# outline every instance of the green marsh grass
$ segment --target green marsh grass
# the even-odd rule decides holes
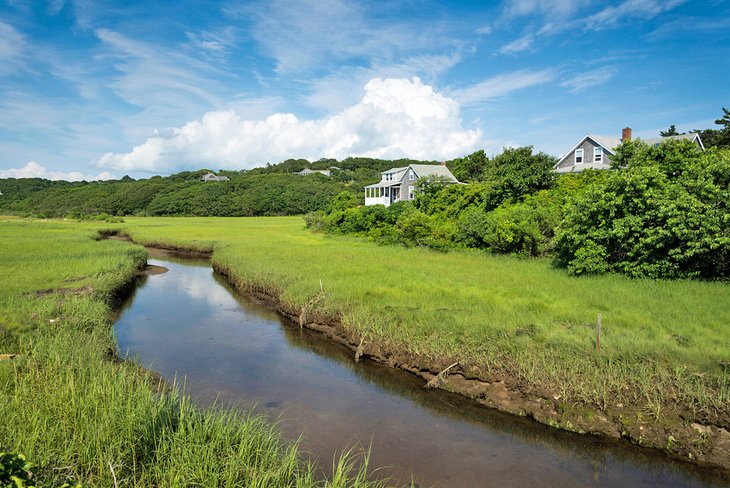
[[[0,283],[0,353],[19,354],[12,360],[0,361],[0,444],[14,452],[23,453],[36,467],[33,474],[42,486],[57,486],[72,480],[87,486],[111,487],[186,486],[215,487],[352,487],[385,485],[365,479],[366,461],[359,464],[353,455],[343,455],[329,478],[299,453],[297,443],[283,443],[275,426],[261,416],[217,408],[204,410],[197,409],[176,385],[160,385],[158,381],[132,364],[115,361],[109,352],[115,349],[110,323],[115,291],[132,280],[147,255],[141,247],[118,241],[93,241],[99,224],[12,220],[0,222],[3,279]]]
[[[472,373],[483,377],[507,372],[544,393],[605,409],[612,404],[626,403],[659,413],[656,405],[678,405],[691,409],[699,419],[730,416],[730,376],[720,362],[730,360],[730,287],[722,282],[635,280],[616,275],[572,278],[545,259],[524,259],[473,252],[438,253],[429,250],[382,246],[351,237],[328,237],[305,230],[301,217],[275,217],[271,218],[130,218],[120,227],[140,243],[214,250],[213,261],[239,282],[277,296],[284,305],[298,310],[320,291],[320,280],[326,294],[316,305],[316,317],[339,317],[344,326],[392,350],[405,350],[434,360],[457,359]],[[600,353],[595,351],[596,318],[601,312],[603,319]]]

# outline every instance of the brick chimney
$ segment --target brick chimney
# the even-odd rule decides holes
[[[446,166],[446,162],[445,161],[441,161],[440,164],[442,166]]]
[[[632,136],[632,129],[629,127],[625,127],[627,128],[623,128],[622,133],[621,140],[622,142],[629,141],[631,140]]]

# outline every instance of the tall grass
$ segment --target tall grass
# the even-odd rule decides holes
[[[131,279],[144,260],[144,251],[139,247],[113,241],[93,242],[94,227],[80,224],[12,221],[0,223],[0,245],[4,254],[3,279],[0,285],[0,353],[18,353],[14,359],[0,362],[0,443],[15,452],[23,452],[37,467],[33,473],[43,486],[57,486],[73,479],[87,486],[119,487],[178,486],[312,487],[377,486],[385,483],[367,481],[366,462],[357,464],[352,456],[343,456],[328,479],[299,453],[297,443],[283,443],[276,428],[261,416],[221,409],[199,410],[175,385],[167,387],[129,363],[116,362],[109,352],[115,349],[109,321],[114,290]]]
[[[319,293],[321,281],[326,294],[307,315],[323,318],[338,317],[346,327],[394,351],[406,350],[436,362],[457,358],[470,374],[487,378],[507,372],[522,379],[527,386],[572,402],[588,403],[602,408],[626,402],[648,408],[660,404],[680,405],[693,410],[699,419],[730,415],[730,375],[723,364],[730,359],[730,287],[724,283],[689,281],[635,280],[615,275],[573,278],[544,259],[527,260],[475,252],[436,253],[428,250],[378,246],[363,240],[346,237],[327,237],[306,231],[300,218],[193,218],[143,219],[129,218],[123,228],[139,242],[214,249],[213,262],[230,272],[235,280],[278,296],[285,306],[297,311]],[[603,323],[600,353],[595,352],[595,324],[598,313],[602,313]]]

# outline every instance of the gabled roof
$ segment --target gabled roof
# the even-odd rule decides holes
[[[455,183],[459,183],[450,171],[445,165],[412,164],[406,167],[402,167],[392,168],[381,173],[382,177],[381,181],[375,184],[366,186],[365,188],[393,186],[399,186],[405,177],[407,169],[412,169],[418,178],[430,176],[442,176],[450,180]],[[391,174],[400,175],[389,181],[385,180],[385,174]]]
[[[621,144],[621,139],[617,137],[605,136],[590,134],[586,136],[591,139],[602,147],[608,152],[612,155],[615,155],[614,149]]]
[[[671,136],[654,138],[643,140],[647,145],[655,146],[663,142],[670,140],[689,140],[692,142],[697,142],[703,150],[705,149],[699,134],[695,132],[693,133],[682,134]]]
[[[400,167],[396,168],[392,168],[386,171],[380,173],[383,175],[387,173],[396,173],[404,171],[409,168],[407,167]]]
[[[556,169],[588,139],[590,139],[597,145],[603,148],[607,152],[612,155],[615,155],[614,148],[620,144],[621,140],[615,137],[587,134],[569,151],[561,157],[554,167]]]
[[[418,177],[421,178],[428,176],[441,176],[453,181],[458,182],[446,165],[433,165],[413,164],[408,167],[414,170]]]

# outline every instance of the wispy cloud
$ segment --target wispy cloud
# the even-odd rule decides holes
[[[92,181],[116,179],[116,176],[108,172],[103,172],[96,175],[90,175],[75,171],[67,172],[50,170],[42,166],[35,161],[31,161],[19,168],[13,168],[5,170],[0,170],[0,178],[42,178],[50,180],[83,181],[81,180]]]
[[[479,35],[488,35],[493,31],[493,27],[490,25],[485,25],[475,30],[475,33]]]
[[[594,30],[599,30],[619,25],[627,20],[647,20],[655,17],[660,14],[673,9],[686,2],[688,0],[627,0],[616,6],[609,6],[587,18],[585,24],[586,28]]]
[[[511,0],[505,3],[501,23],[512,22],[515,18],[526,17],[538,18],[539,26],[529,25],[521,37],[501,47],[498,52],[502,54],[514,54],[525,50],[535,45],[538,39],[555,36],[568,31],[573,32],[597,31],[620,27],[629,22],[650,20],[687,2],[689,0],[625,0],[617,4],[605,7],[596,12],[587,11],[593,2],[589,0]]]
[[[720,16],[722,17],[712,18],[684,17],[662,25],[649,34],[649,39],[661,39],[669,37],[676,37],[678,33],[697,33],[701,32],[705,35],[717,34],[725,37],[730,29],[730,16]]]
[[[192,48],[204,56],[215,59],[216,62],[225,62],[231,47],[236,43],[236,36],[233,26],[227,26],[219,30],[213,31],[185,32]]]
[[[528,34],[511,42],[501,47],[498,51],[502,54],[510,54],[520,52],[529,49],[532,45],[534,41],[534,35]]]
[[[554,69],[543,69],[545,70],[533,71],[524,70],[496,76],[466,88],[457,89],[450,92],[450,95],[463,104],[474,104],[488,101],[497,98],[505,96],[515,91],[530,87],[547,83],[556,78],[556,73]]]
[[[567,88],[571,92],[576,93],[591,87],[603,84],[609,81],[618,73],[618,69],[615,67],[609,66],[578,74],[571,78],[560,83],[560,86]]]
[[[23,67],[23,58],[27,47],[27,43],[24,36],[16,29],[11,25],[0,20],[0,75],[6,75],[15,72]]]
[[[508,0],[504,5],[504,16],[508,18],[520,17],[530,15],[537,13],[544,15],[556,16],[561,18],[570,16],[574,14],[581,8],[590,3],[590,0]]]
[[[379,22],[372,20],[374,14],[368,9],[377,9],[378,4],[369,4],[347,0],[273,0],[254,4],[242,3],[229,5],[225,10],[231,17],[248,19],[252,22],[251,33],[266,54],[275,60],[277,73],[282,74],[322,70],[324,65],[336,62],[363,65],[392,62],[418,48],[438,46],[442,47],[452,41],[439,34],[439,25],[410,24],[406,22]]]
[[[107,55],[118,59],[114,66],[123,76],[114,85],[117,89],[117,93],[129,103],[142,106],[177,102],[180,95],[187,98],[191,96],[215,106],[221,99],[215,94],[217,88],[223,88],[209,75],[225,76],[224,72],[208,63],[183,55],[179,51],[131,39],[119,33],[104,29],[97,29],[96,34],[108,49]]]

